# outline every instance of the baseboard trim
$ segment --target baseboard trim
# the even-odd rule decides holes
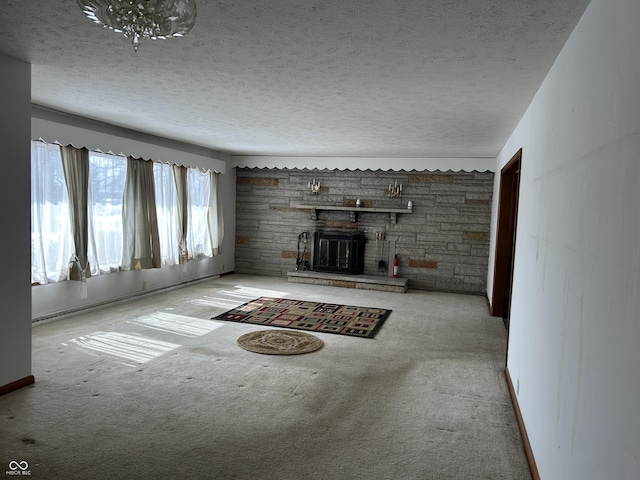
[[[517,398],[508,368],[505,367],[504,371],[509,392],[512,402],[518,425],[523,442],[525,452],[531,473],[534,480],[540,480],[540,478],[535,459],[528,437]]]
[[[34,383],[35,379],[33,375],[28,376],[10,383],[0,387],[0,396],[4,395],[19,389],[26,386]]]
[[[493,316],[493,310],[490,298],[489,297],[487,292],[485,295],[485,297],[487,304],[488,311],[491,316]]]

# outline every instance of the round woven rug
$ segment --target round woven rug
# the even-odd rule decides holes
[[[278,330],[264,330],[245,334],[238,338],[237,343],[244,349],[253,352],[262,354],[283,355],[291,355],[309,353],[317,350],[322,347],[323,343],[320,339],[314,336],[303,332]]]

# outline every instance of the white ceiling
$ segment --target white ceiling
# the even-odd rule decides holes
[[[308,156],[464,157],[495,157],[516,125],[586,7],[589,0],[224,0],[197,0],[198,16],[195,27],[184,38],[143,42],[136,55],[127,38],[89,22],[74,0],[1,0],[0,51],[32,63],[32,103],[143,132],[231,153],[247,155]]]

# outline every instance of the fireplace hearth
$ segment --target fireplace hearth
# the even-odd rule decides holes
[[[362,274],[364,270],[364,251],[366,238],[364,234],[359,232],[355,233],[321,231],[314,233],[313,270],[319,272],[328,272],[352,274]]]

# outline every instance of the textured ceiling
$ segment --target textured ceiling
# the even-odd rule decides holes
[[[195,27],[184,38],[143,42],[136,55],[127,38],[89,22],[74,0],[1,0],[0,51],[32,63],[32,103],[140,131],[232,153],[250,155],[432,157],[496,156],[525,110],[585,8],[589,0],[279,0],[197,1],[198,17]]]

